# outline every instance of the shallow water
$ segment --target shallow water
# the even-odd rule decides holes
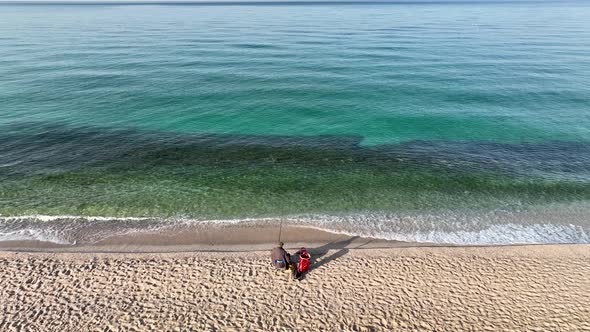
[[[255,218],[261,222],[281,218],[338,231],[396,239],[451,243],[589,242],[590,218],[585,218],[590,194],[590,5],[586,2],[548,3],[361,4],[133,6],[7,6],[0,6],[0,216],[0,239],[35,238],[73,243],[87,221],[106,216],[113,231],[155,229],[176,223]],[[56,224],[38,216],[70,216]],[[122,217],[145,218],[128,227]]]

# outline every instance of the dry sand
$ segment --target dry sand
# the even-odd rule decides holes
[[[348,246],[329,250],[327,245],[311,251],[316,260],[303,281],[290,280],[289,274],[271,269],[267,251],[244,252],[140,253],[0,253],[0,331],[321,331],[590,331],[590,245],[557,245],[548,246],[352,249]]]

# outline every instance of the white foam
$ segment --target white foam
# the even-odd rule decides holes
[[[86,242],[93,242],[115,235],[122,235],[140,232],[156,232],[178,226],[193,226],[203,224],[242,224],[246,226],[253,224],[276,224],[280,219],[286,224],[304,226],[334,233],[411,242],[468,245],[493,245],[555,243],[590,243],[590,225],[587,221],[587,210],[581,211],[583,220],[575,223],[563,223],[561,214],[549,218],[547,214],[535,215],[530,212],[490,211],[486,212],[441,212],[405,214],[364,213],[344,215],[298,215],[278,217],[222,219],[196,219],[185,217],[177,217],[164,219],[139,217],[76,216],[72,215],[54,216],[44,215],[0,216],[0,241],[17,240],[36,240],[64,244],[72,244],[77,241]]]
[[[54,216],[48,215],[33,215],[11,216],[0,216],[0,221],[16,221],[20,220],[37,221],[43,221],[45,222],[61,220],[75,220],[98,221],[108,221],[112,220],[129,221],[152,220],[155,218],[139,217],[114,217],[92,216],[59,215]]]
[[[439,231],[422,232],[407,234],[402,234],[398,233],[394,234],[380,233],[370,234],[373,236],[390,240],[425,243],[468,245],[499,245],[520,244],[579,243],[590,243],[590,237],[581,227],[573,225],[557,225],[543,224],[525,225],[506,224],[504,225],[493,225],[485,229],[474,231],[455,231],[451,232]]]
[[[0,233],[0,241],[22,241],[29,240],[36,241],[49,242],[59,244],[75,244],[75,242],[69,242],[60,237],[45,231],[36,229],[32,229],[28,228],[30,229],[26,229],[10,232],[4,232]]]

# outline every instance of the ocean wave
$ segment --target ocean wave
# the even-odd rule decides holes
[[[476,231],[436,231],[412,233],[397,233],[393,234],[378,232],[367,232],[363,234],[356,234],[348,232],[338,232],[343,234],[373,237],[389,240],[409,242],[439,244],[462,245],[505,245],[528,244],[590,244],[590,233],[580,226],[574,225],[562,225],[540,224],[526,225],[506,224],[504,225],[493,225],[488,228]]]
[[[409,242],[460,245],[500,245],[523,244],[578,243],[590,243],[590,224],[587,219],[586,207],[570,208],[565,212],[556,208],[546,208],[527,211],[450,212],[402,214],[362,213],[343,215],[299,215],[280,217],[221,219],[198,219],[181,217],[167,218],[86,216],[65,215],[61,216],[36,215],[18,216],[0,216],[0,241],[34,240],[62,244],[92,244],[110,237],[139,233],[155,233],[171,230],[181,231],[193,227],[218,225],[261,226],[276,226],[280,221],[285,225],[310,227],[325,231],[350,235]]]

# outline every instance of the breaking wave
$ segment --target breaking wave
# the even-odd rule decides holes
[[[425,243],[464,245],[500,245],[523,244],[578,243],[590,243],[590,225],[586,206],[565,208],[561,207],[547,207],[524,211],[470,211],[429,213],[425,212],[410,214],[363,213],[344,215],[298,215],[278,217],[225,219],[163,218],[80,216],[53,216],[37,215],[0,217],[0,241],[34,240],[62,244],[91,244],[110,237],[138,233],[156,233],[168,230],[181,230],[196,227],[213,227],[217,225],[262,226],[276,226],[281,220],[285,224],[315,228],[330,232],[390,240]]]

